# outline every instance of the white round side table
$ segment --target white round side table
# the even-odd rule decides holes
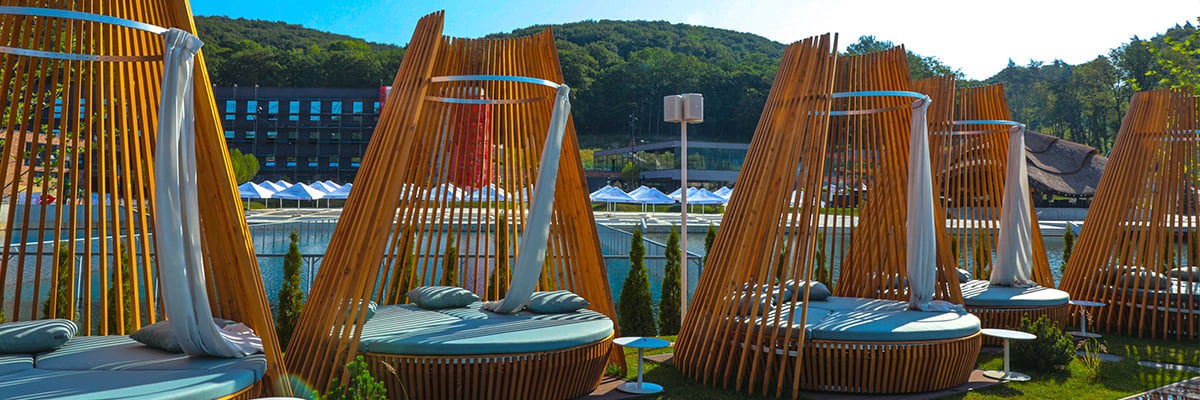
[[[1010,359],[1009,340],[1032,340],[1038,337],[1029,333],[1011,330],[987,328],[981,330],[982,335],[997,337],[1003,339],[1004,359],[1004,371],[991,370],[983,372],[983,376],[1001,381],[1011,381],[1022,382],[1031,380],[1031,376],[1017,372],[1010,371]]]
[[[617,389],[623,392],[634,394],[651,394],[663,392],[663,387],[660,385],[643,381],[643,376],[644,350],[668,347],[670,344],[667,340],[649,337],[621,337],[613,340],[613,343],[623,347],[638,348],[638,377],[636,382],[627,382],[618,386]]]
[[[1080,311],[1081,331],[1066,332],[1076,337],[1089,338],[1100,338],[1102,335],[1087,332],[1086,327],[1086,308],[1100,307],[1105,306],[1105,303],[1081,300],[1070,300],[1069,303],[1074,306],[1080,307]]]

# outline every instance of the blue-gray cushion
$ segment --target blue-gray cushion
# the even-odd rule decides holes
[[[0,376],[7,374],[24,371],[33,368],[34,364],[34,358],[32,354],[0,354]]]
[[[959,338],[972,335],[980,331],[980,320],[972,314],[959,314],[952,312],[928,312],[903,310],[905,311],[835,311],[809,328],[812,339],[831,340],[885,342],[900,341],[923,341]]]
[[[563,290],[545,291],[534,292],[531,296],[527,309],[532,312],[545,314],[564,313],[568,313],[583,309],[589,306],[589,302],[585,299],[569,291]]]
[[[972,276],[970,272],[962,268],[958,268],[956,269],[958,277],[960,283],[968,282],[968,281],[972,280]]]
[[[73,321],[62,319],[49,319],[43,320],[13,322],[0,324],[0,353],[33,353],[55,349],[62,346],[72,339],[78,331],[77,325]]]
[[[1125,274],[1117,284],[1121,287],[1162,290],[1168,288],[1171,284],[1171,279],[1164,275],[1153,271],[1142,269]]]
[[[604,315],[586,309],[564,314],[538,314],[525,311],[514,314],[498,314],[480,310],[481,303],[474,303],[465,308],[430,310],[413,305],[401,305],[381,306],[374,317],[364,326],[359,351],[375,353],[413,355],[476,355],[525,353],[560,350],[597,342],[613,335],[613,322]]]
[[[82,336],[76,338],[58,350],[36,354],[34,360],[37,370],[95,370],[118,371],[130,370],[189,371],[209,372],[227,370],[239,370],[248,372],[254,380],[260,379],[266,371],[266,360],[264,355],[257,354],[239,358],[195,357],[180,353],[173,353],[140,344],[127,336]]]
[[[145,326],[131,334],[130,338],[148,346],[169,352],[176,353],[181,353],[183,352],[173,327],[169,320],[164,320],[153,324]],[[234,324],[237,322],[218,318],[213,318],[214,323],[220,328]]]
[[[756,302],[756,294],[752,292],[749,292],[739,295],[737,304],[739,314],[744,315],[750,315],[754,313],[757,315],[764,315],[774,309],[774,297],[769,293],[764,293],[759,296]]]
[[[990,285],[989,281],[981,280],[973,280],[960,284],[965,305],[970,306],[996,307],[1013,306],[1029,306],[1046,307],[1067,304],[1070,299],[1069,294],[1063,291],[1038,286],[1025,288]]]
[[[793,289],[797,293],[802,293],[806,283],[809,287],[809,296],[808,300],[813,301],[823,301],[831,295],[831,291],[822,282],[816,281],[807,282],[802,281],[798,284],[793,280],[788,280],[782,285],[782,289],[785,290],[783,301],[791,301],[794,294]]]
[[[0,393],[5,398],[33,400],[53,399],[62,400],[151,399],[156,400],[213,399],[230,395],[253,385],[256,380],[250,371],[238,369],[174,371],[139,370],[135,371],[59,370],[30,369],[22,372],[6,375],[0,381]]]
[[[1170,277],[1178,279],[1182,281],[1188,281],[1196,283],[1200,283],[1200,267],[1193,266],[1191,267],[1181,267],[1170,270],[1168,274]]]
[[[451,286],[423,286],[412,289],[407,293],[407,298],[415,304],[425,309],[433,310],[449,308],[461,308],[473,303],[479,301],[479,297],[473,293],[463,288]]]

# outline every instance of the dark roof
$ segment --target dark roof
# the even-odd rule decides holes
[[[1025,141],[1029,182],[1032,187],[1040,191],[1068,197],[1093,197],[1100,181],[1103,170],[1107,162],[1107,158],[1101,155],[1098,150],[1089,146],[1065,140],[1038,132],[1030,130],[1026,132]]]

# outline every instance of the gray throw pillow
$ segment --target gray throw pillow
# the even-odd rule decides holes
[[[527,309],[532,312],[545,314],[568,313],[572,313],[589,306],[589,302],[585,299],[569,291],[563,290],[549,291],[534,292],[531,296]]]
[[[956,269],[958,277],[960,283],[964,283],[969,282],[972,278],[971,273],[963,268]]]
[[[413,289],[407,292],[408,299],[421,308],[434,310],[438,309],[453,308],[461,308],[471,304],[480,300],[477,295],[463,288],[451,286],[422,286]]]
[[[48,351],[56,349],[64,345],[78,333],[78,326],[72,321],[64,319],[49,319],[47,320],[23,321],[0,324],[0,353],[35,353]]]
[[[1193,266],[1191,267],[1181,267],[1173,269],[1169,271],[1169,276],[1183,281],[1189,281],[1195,283],[1200,283],[1200,267]]]
[[[809,287],[809,296],[808,300],[813,301],[823,301],[832,294],[830,291],[822,282],[816,281],[807,282],[801,281],[797,287],[793,280],[787,280],[784,284],[783,288],[786,292],[782,301],[791,301],[794,294],[792,291],[793,289],[802,294],[806,283]]]
[[[133,339],[148,346],[172,353],[182,353],[183,351],[174,330],[172,325],[169,320],[164,320],[141,328],[129,336]],[[220,329],[238,322],[217,318],[213,318],[214,322]]]

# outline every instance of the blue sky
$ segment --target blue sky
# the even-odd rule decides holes
[[[406,44],[419,17],[441,9],[447,10],[444,33],[451,36],[477,37],[496,32],[505,32],[536,24],[552,24],[593,19],[654,20],[696,24],[753,33],[785,44],[825,32],[840,33],[839,45],[843,48],[862,35],[872,34],[881,39],[890,40],[920,54],[936,56],[975,79],[984,79],[1004,68],[1010,58],[1022,66],[1032,59],[1049,62],[1057,58],[1073,64],[1088,61],[1135,36],[1149,37],[1179,23],[1195,22],[1200,13],[1200,0],[987,0],[930,0],[919,2],[876,0],[778,0],[756,1],[732,0],[613,0],[560,2],[547,0],[479,1],[457,0],[428,1],[418,0],[259,0],[255,1],[193,0],[192,8],[195,15],[223,15],[285,22],[385,43]]]

